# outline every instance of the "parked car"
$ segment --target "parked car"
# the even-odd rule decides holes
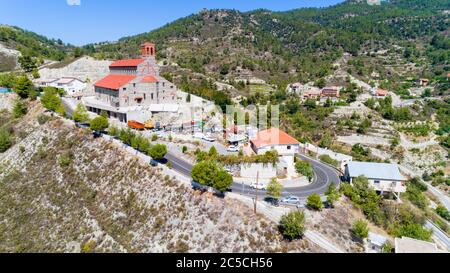
[[[229,146],[227,149],[228,152],[239,152],[239,147],[237,146],[231,145],[233,146]]]
[[[250,187],[256,189],[260,190],[264,190],[266,189],[266,185],[260,182],[258,183],[255,182],[251,184]]]
[[[76,124],[75,122],[76,127],[81,128],[86,128],[84,129],[89,128],[90,128],[90,124],[88,123],[81,123],[77,122]]]
[[[293,196],[289,196],[282,198],[280,201],[280,203],[285,204],[292,204],[297,205],[295,204],[300,204],[300,200],[301,201],[299,197]]]
[[[204,140],[209,142],[213,142],[216,140],[208,136],[204,136],[203,139]]]
[[[276,207],[278,207],[280,202],[279,203],[279,199],[271,197],[265,197],[264,201],[265,201],[270,204]]]
[[[158,166],[158,162],[156,160],[152,159],[150,161],[150,165],[154,167]]]
[[[98,138],[102,137],[103,133],[103,132],[98,131],[94,131],[93,134],[94,138]]]

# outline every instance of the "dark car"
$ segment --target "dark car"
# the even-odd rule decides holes
[[[263,200],[266,202],[276,207],[280,206],[279,205],[279,199],[271,197],[267,197]]]
[[[103,133],[104,132],[97,131],[95,131],[93,132],[94,138],[98,138],[102,137]]]
[[[159,163],[155,160],[153,159],[150,160],[150,165],[154,167],[158,166]]]
[[[86,123],[81,123],[77,122],[76,124],[75,122],[76,127],[81,128],[86,128],[84,129],[90,128],[90,124]]]

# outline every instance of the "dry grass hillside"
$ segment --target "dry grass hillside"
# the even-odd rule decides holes
[[[258,252],[285,251],[318,252],[323,250],[305,240],[292,243],[284,242],[278,234],[275,224],[259,215],[255,216],[246,206],[234,200],[224,199],[197,193],[129,154],[124,153],[121,148],[101,139],[95,139],[88,133],[59,118],[54,118],[42,125],[35,119],[43,112],[39,103],[35,102],[27,115],[14,125],[16,136],[15,145],[0,156],[0,252],[203,252]]]

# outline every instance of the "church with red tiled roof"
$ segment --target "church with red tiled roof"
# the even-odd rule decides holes
[[[126,121],[126,116],[121,115],[121,109],[158,104],[175,104],[178,102],[177,91],[177,87],[172,83],[160,76],[159,67],[156,60],[156,48],[154,44],[148,42],[141,45],[141,57],[133,59],[119,60],[112,62],[109,67],[110,74],[98,81],[94,84],[95,92],[95,103],[87,104],[89,111],[98,112],[104,110],[111,116],[118,118],[122,121]]]

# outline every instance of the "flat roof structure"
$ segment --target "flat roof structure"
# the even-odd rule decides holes
[[[352,177],[364,176],[370,179],[388,180],[405,181],[406,179],[400,172],[397,164],[385,163],[364,162],[360,162],[350,161],[347,165],[349,176]]]

